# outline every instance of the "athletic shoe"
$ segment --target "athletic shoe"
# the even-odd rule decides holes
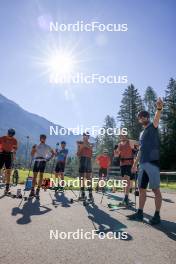
[[[138,212],[135,213],[131,215],[129,215],[127,216],[128,220],[137,221],[143,221],[143,214]]]
[[[158,215],[154,215],[149,221],[150,224],[152,225],[156,225],[160,223],[161,221],[160,216]]]

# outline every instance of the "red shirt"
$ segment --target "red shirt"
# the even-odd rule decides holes
[[[120,166],[128,165],[132,165],[133,163],[133,154],[132,149],[128,140],[125,144],[119,143],[118,148],[120,156]]]
[[[101,169],[102,168],[108,168],[110,164],[110,158],[106,155],[99,155],[96,159]]]
[[[0,152],[11,152],[17,149],[17,141],[14,137],[4,136],[2,137],[0,137]]]

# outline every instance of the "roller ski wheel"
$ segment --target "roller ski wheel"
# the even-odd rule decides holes
[[[74,202],[72,198],[70,200],[71,205],[72,203],[73,205],[73,201]]]

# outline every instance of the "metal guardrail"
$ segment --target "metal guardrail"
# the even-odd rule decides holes
[[[160,172],[161,176],[161,181],[166,181],[166,182],[168,186],[169,182],[176,182],[176,172],[166,171],[162,171]],[[112,166],[108,168],[108,177],[111,178],[116,178],[116,179],[121,177],[120,167],[116,166]],[[73,167],[69,166],[66,166],[65,171],[65,175],[73,177],[78,177],[79,175],[79,170],[77,166]],[[92,170],[93,177],[98,177],[99,175],[99,168],[96,166],[94,166]],[[175,176],[174,178],[173,180],[173,176]]]

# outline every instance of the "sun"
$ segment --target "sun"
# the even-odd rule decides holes
[[[51,56],[48,60],[48,70],[50,73],[50,74],[59,76],[70,75],[73,73],[74,69],[75,62],[73,56],[66,52],[60,51],[61,52],[57,52],[57,54],[51,55]]]

